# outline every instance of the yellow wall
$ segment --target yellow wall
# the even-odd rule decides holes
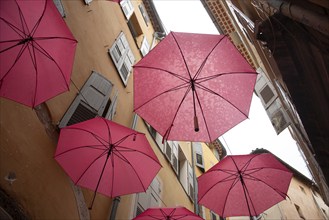
[[[0,186],[11,196],[19,202],[33,219],[79,219],[75,197],[71,187],[69,178],[53,158],[57,144],[48,137],[43,126],[32,109],[8,100],[1,98],[0,103],[1,108],[0,117]],[[83,0],[62,0],[66,13],[65,21],[78,42],[71,79],[80,89],[93,70],[103,75],[113,83],[115,88],[119,91],[118,101],[114,121],[130,128],[133,117],[133,77],[132,74],[125,88],[108,53],[109,49],[121,31],[125,32],[127,39],[137,61],[141,59],[140,51],[128,28],[126,20],[119,4],[111,1],[92,1],[89,6],[85,5]],[[171,206],[182,205],[193,211],[192,204],[168,162],[149,134],[143,122],[140,118],[136,129],[146,134],[148,139],[160,161],[163,167],[158,175],[162,185],[161,198],[163,202],[162,206]],[[46,102],[49,108],[54,124],[58,124],[64,114],[76,96],[78,91],[71,83],[69,92],[64,93]],[[89,213],[91,219],[105,219],[110,215],[112,200],[98,193],[93,208]],[[121,196],[116,219],[129,219],[134,217],[134,210],[136,203],[136,195]],[[141,21],[141,26],[151,46],[154,31],[151,24],[146,27],[137,6],[143,1],[132,1],[137,19]],[[93,195],[93,191],[81,188],[85,199],[86,205],[89,206]],[[11,186],[4,178],[10,171],[14,171],[18,178]],[[136,39],[138,44],[143,39]]]

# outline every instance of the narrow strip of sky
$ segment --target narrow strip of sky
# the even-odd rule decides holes
[[[311,178],[309,171],[303,158],[297,147],[295,140],[293,140],[287,128],[277,136],[268,117],[258,97],[254,94],[252,101],[249,118],[232,129],[219,138],[226,147],[229,154],[247,154],[257,148],[263,148],[268,150],[309,178]],[[161,19],[167,31],[211,34],[219,34],[219,33],[201,2],[198,0],[154,0],[154,3]]]

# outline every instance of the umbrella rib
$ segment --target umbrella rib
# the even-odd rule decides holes
[[[133,152],[137,152],[146,156],[153,160],[155,162],[159,164],[160,165],[158,161],[153,158],[148,154],[138,150],[129,148],[127,147],[117,145],[115,148],[115,151],[113,151],[114,153],[119,152],[117,153],[121,152],[129,152],[129,151]],[[127,160],[127,159],[120,153],[120,155],[125,159],[120,158],[125,161]],[[123,148],[128,150],[120,150],[116,148]]]
[[[225,37],[222,37],[211,50],[208,55],[207,55],[202,63],[199,68],[196,74],[193,78],[194,79],[196,79],[200,74],[202,70],[205,65],[206,62],[211,54],[215,49],[221,42],[224,38]]]
[[[17,27],[11,23],[1,17],[0,16],[0,20],[1,20],[5,23],[16,33],[21,37],[24,38],[26,34],[23,32]],[[10,41],[1,41],[1,43],[8,42],[12,42]],[[17,39],[17,41],[21,41],[21,39]],[[16,41],[15,39],[14,41]]]
[[[233,107],[236,109],[247,118],[248,118],[248,115],[247,115],[238,108],[231,102],[225,98],[221,95],[208,88],[207,88],[204,86],[198,83],[196,83],[196,85],[198,88],[203,89],[203,90],[215,95],[219,96],[220,97],[228,103]]]
[[[249,192],[247,188],[247,186],[246,186],[241,173],[241,169],[239,169],[234,159],[232,158],[234,157],[230,157],[234,164],[236,168],[239,173],[239,179],[242,185],[246,202],[250,216],[252,216],[251,213],[249,204],[248,199],[249,198],[254,212],[256,213],[256,211],[253,203],[250,196]],[[257,156],[258,156],[257,154],[249,160],[248,163],[245,164],[244,167],[248,167],[251,162],[251,160]],[[246,165],[247,164],[249,165]]]
[[[206,194],[213,188],[218,184],[221,183],[229,181],[234,180],[236,179],[237,175],[233,174],[229,174],[231,175],[223,179],[216,182],[203,193],[202,197],[201,197],[197,200],[201,201]],[[231,179],[230,178],[232,177],[235,176],[235,178]]]
[[[238,182],[238,178],[237,175],[234,181],[233,181],[225,197],[224,204],[222,212],[222,216],[224,216],[224,214],[225,210],[228,197],[230,193],[230,192],[239,181]]]
[[[55,157],[58,157],[62,155],[70,152],[76,150],[86,148],[90,148],[98,150],[108,150],[103,148],[98,148],[103,146],[104,148],[104,145],[84,145],[86,146],[81,146],[69,149],[70,150],[67,150],[55,155]]]
[[[17,55],[16,59],[15,59],[13,64],[12,65],[8,70],[3,76],[0,80],[1,82],[1,86],[2,84],[3,79],[9,74],[9,73],[15,65],[19,59],[22,55],[24,51],[27,47],[27,45],[23,45],[18,54]]]
[[[184,62],[186,68],[190,78],[189,82],[191,79],[192,81],[192,77],[188,66],[185,59],[184,55],[180,46],[178,43],[178,42],[175,36],[174,37],[174,33],[172,33],[173,38],[176,44],[181,55]]]
[[[83,131],[90,134],[91,135],[103,145],[104,147],[108,147],[109,146],[105,146],[104,143],[109,144],[107,145],[111,144],[107,142],[108,141],[103,138],[90,131],[83,128],[76,127],[70,128],[72,127],[66,127],[63,129],[76,130]]]
[[[268,187],[272,189],[282,197],[284,198],[288,195],[287,194],[273,187],[261,179],[258,178],[254,176],[248,174],[244,174],[246,177],[247,175],[249,180],[253,180],[261,182],[268,186]]]
[[[99,159],[108,153],[106,150],[103,152],[93,160],[81,174],[77,180],[75,181],[75,185],[76,184],[80,181],[83,176],[94,163]]]
[[[40,24],[43,17],[45,13],[47,6],[47,1],[49,0],[46,0],[44,6],[44,8],[40,17],[35,24],[30,33],[30,36],[33,36],[35,33]]]
[[[169,137],[170,132],[172,128],[173,124],[175,120],[179,110],[187,95],[191,89],[191,85],[188,85],[188,87],[179,105],[178,106],[172,121],[170,125],[166,131],[163,137],[163,139],[166,139],[166,137]]]
[[[143,103],[143,104],[133,110],[135,111],[147,104],[160,96],[165,94],[171,92],[181,89],[185,88],[189,86],[189,84],[182,84],[177,86],[167,90],[159,94],[158,94],[147,101]]]
[[[173,76],[187,83],[189,83],[189,79],[186,78],[182,76],[167,70],[157,67],[143,66],[137,66],[139,65],[135,66],[135,68],[142,68],[149,69],[158,70],[168,73]]]
[[[244,72],[239,71],[235,72],[228,72],[220,73],[213,75],[200,78],[196,79],[196,83],[203,83],[203,82],[211,80],[215,78],[227,75],[244,74],[256,75],[259,73],[252,71],[248,72],[250,71]]]

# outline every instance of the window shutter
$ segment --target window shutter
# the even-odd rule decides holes
[[[189,191],[189,195],[192,200],[194,200],[194,190],[193,175],[193,171],[192,167],[190,163],[188,163],[188,175]]]
[[[110,95],[113,85],[113,84],[101,75],[93,71],[91,75],[85,83],[81,90],[75,99],[72,103],[60,122],[59,126],[60,128],[90,119],[95,117],[98,115],[102,115],[104,111]]]
[[[113,120],[114,116],[116,113],[116,109],[118,97],[118,90],[116,90],[114,95],[112,99],[111,97],[111,103],[109,107],[108,111],[105,116],[106,119]]]
[[[150,47],[147,41],[146,37],[144,37],[142,43],[140,50],[143,56],[143,57],[149,52],[150,48]]]
[[[202,168],[204,168],[204,164],[203,155],[202,147],[201,143],[192,143],[194,144],[194,148],[196,156],[196,165]]]
[[[129,20],[129,19],[133,13],[134,11],[134,9],[130,0],[121,0],[120,3],[122,9],[124,13],[127,20]]]
[[[127,85],[128,79],[133,65],[135,61],[135,58],[129,46],[129,44],[123,32],[121,32],[116,40],[112,46],[109,50],[109,53],[115,66],[116,66],[118,72],[125,86]]]
[[[131,128],[135,130],[137,125],[138,120],[138,116],[135,112],[133,115],[132,125]]]
[[[143,4],[141,4],[138,6],[141,13],[145,22],[146,26],[148,26],[148,24],[150,21],[149,17]]]
[[[177,175],[178,175],[179,171],[178,164],[179,166],[178,161],[178,144],[177,142],[173,142],[172,149],[172,165]]]
[[[172,148],[168,141],[166,143],[166,151],[165,152],[166,156],[170,162],[171,163]]]
[[[89,4],[93,1],[91,0],[84,0],[84,1],[86,5],[91,5]]]

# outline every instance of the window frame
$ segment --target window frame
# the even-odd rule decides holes
[[[112,45],[108,50],[108,52],[114,64],[125,87],[126,87],[133,68],[133,65],[136,59],[135,58],[133,54],[130,46],[124,33],[122,30]]]

